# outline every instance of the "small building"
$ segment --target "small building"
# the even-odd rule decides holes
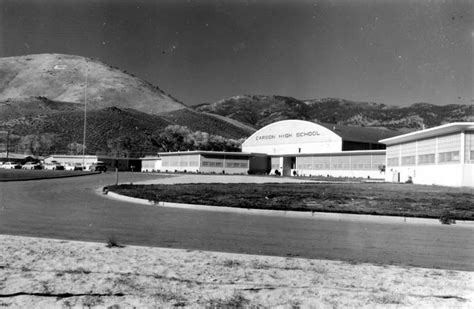
[[[259,154],[238,152],[195,151],[187,151],[183,152],[160,152],[159,155],[162,161],[161,171],[166,172],[179,172],[202,173],[231,174],[246,174],[250,171],[257,173],[265,173],[268,169],[269,165],[267,156],[263,154]]]
[[[141,171],[144,172],[160,172],[162,167],[162,161],[160,157],[158,156],[146,156],[142,158],[141,159]]]
[[[386,157],[386,181],[393,182],[405,182],[409,181],[419,184],[451,186],[474,186],[474,122],[457,122],[381,140],[379,142],[387,144]]]
[[[13,162],[23,164],[27,162],[36,162],[40,160],[40,157],[31,156],[31,155],[7,152],[0,152],[0,162]]]
[[[105,163],[108,170],[113,170],[117,167],[119,171],[141,171],[141,164],[142,160],[138,158],[120,158],[98,155],[68,155],[55,154],[45,157],[44,162],[46,163],[50,163],[55,160],[61,164],[72,164],[79,163],[85,166],[87,170],[91,165],[100,161]]]
[[[98,162],[99,161],[98,156],[94,155],[84,155],[86,156],[78,155],[49,155],[44,158],[44,163],[48,164],[53,162],[51,161],[55,161],[61,164],[74,164],[79,163],[87,168],[93,164]]]

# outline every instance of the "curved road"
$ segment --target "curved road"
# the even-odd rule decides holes
[[[105,198],[94,192],[98,188],[115,182],[114,172],[105,174],[48,180],[0,183],[0,234],[4,234],[104,242],[111,237],[123,244],[258,254],[390,264],[474,271],[474,229],[470,227],[392,223],[379,223],[344,221],[235,213],[179,209],[132,204]],[[159,176],[144,174],[120,173],[121,183],[148,180]]]

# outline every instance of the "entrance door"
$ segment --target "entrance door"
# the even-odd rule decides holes
[[[296,168],[295,164],[296,160],[296,157],[283,157],[283,176],[291,176],[291,173],[292,169]]]

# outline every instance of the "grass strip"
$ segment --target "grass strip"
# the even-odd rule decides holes
[[[444,215],[456,220],[474,220],[474,206],[472,202],[474,194],[471,188],[457,188],[401,184],[377,183],[358,183],[320,184],[316,183],[294,184],[253,184],[248,183],[234,184],[210,183],[212,184],[147,185],[121,185],[108,187],[109,191],[128,196],[160,202],[170,202],[205,205],[260,209],[345,213],[428,218],[439,218]]]

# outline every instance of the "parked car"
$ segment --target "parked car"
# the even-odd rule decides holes
[[[29,162],[25,163],[22,167],[22,169],[31,170],[37,170],[42,169],[42,165],[39,163],[32,162]]]
[[[83,167],[81,163],[67,163],[69,164],[65,164],[64,168],[66,169],[64,170],[78,171],[82,171],[83,169]]]
[[[107,167],[105,163],[100,161],[97,162],[92,164],[89,168],[90,171],[98,171],[105,172],[107,171]]]
[[[64,166],[59,163],[55,161],[50,162],[52,163],[45,163],[44,165],[44,169],[47,170],[64,170]]]
[[[22,166],[20,164],[12,162],[5,162],[1,167],[4,169],[21,169]]]

